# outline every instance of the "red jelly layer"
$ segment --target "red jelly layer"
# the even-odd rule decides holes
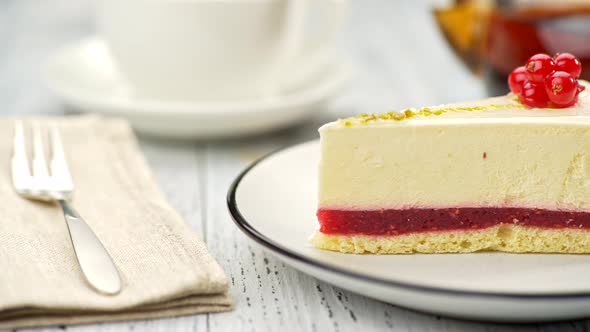
[[[325,234],[334,234],[349,235],[353,234],[374,235],[397,235],[422,232],[443,231],[472,230],[483,229],[501,224],[513,224],[555,229],[573,228],[580,229],[590,229],[590,213],[539,209],[522,208],[483,207],[473,208],[422,208],[400,209],[364,210],[319,209],[317,214],[320,225],[320,231]]]

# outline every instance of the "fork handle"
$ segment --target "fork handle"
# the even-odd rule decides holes
[[[121,289],[121,279],[118,271],[111,257],[99,239],[88,225],[83,219],[65,199],[57,201],[63,210],[64,216],[67,226],[74,251],[83,275],[89,284],[98,291],[105,294],[112,295],[119,293]]]

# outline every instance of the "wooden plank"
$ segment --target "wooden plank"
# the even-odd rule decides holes
[[[204,237],[203,208],[206,203],[206,197],[201,193],[206,183],[204,146],[189,142],[170,142],[144,138],[141,142],[140,146],[161,188],[173,207],[177,210],[187,223],[191,225],[195,231]]]

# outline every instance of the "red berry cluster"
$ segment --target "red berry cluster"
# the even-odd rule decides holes
[[[524,66],[520,66],[513,70],[508,79],[510,90],[520,98],[521,102],[530,107],[540,107],[563,108],[572,106],[577,102],[578,94],[586,88],[582,85],[578,84],[577,79],[581,75],[582,67],[580,62],[574,55],[567,53],[559,53],[553,58],[545,54],[538,54],[531,56]]]

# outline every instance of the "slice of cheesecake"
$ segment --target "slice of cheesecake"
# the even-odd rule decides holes
[[[469,103],[445,105],[380,114],[362,115],[329,123],[320,128],[321,150],[318,217],[321,229],[312,237],[312,243],[319,248],[349,253],[436,253],[490,250],[515,252],[590,253],[590,97],[587,89],[580,94],[576,105],[564,109],[527,108],[512,94]],[[588,82],[579,82],[588,88]]]

